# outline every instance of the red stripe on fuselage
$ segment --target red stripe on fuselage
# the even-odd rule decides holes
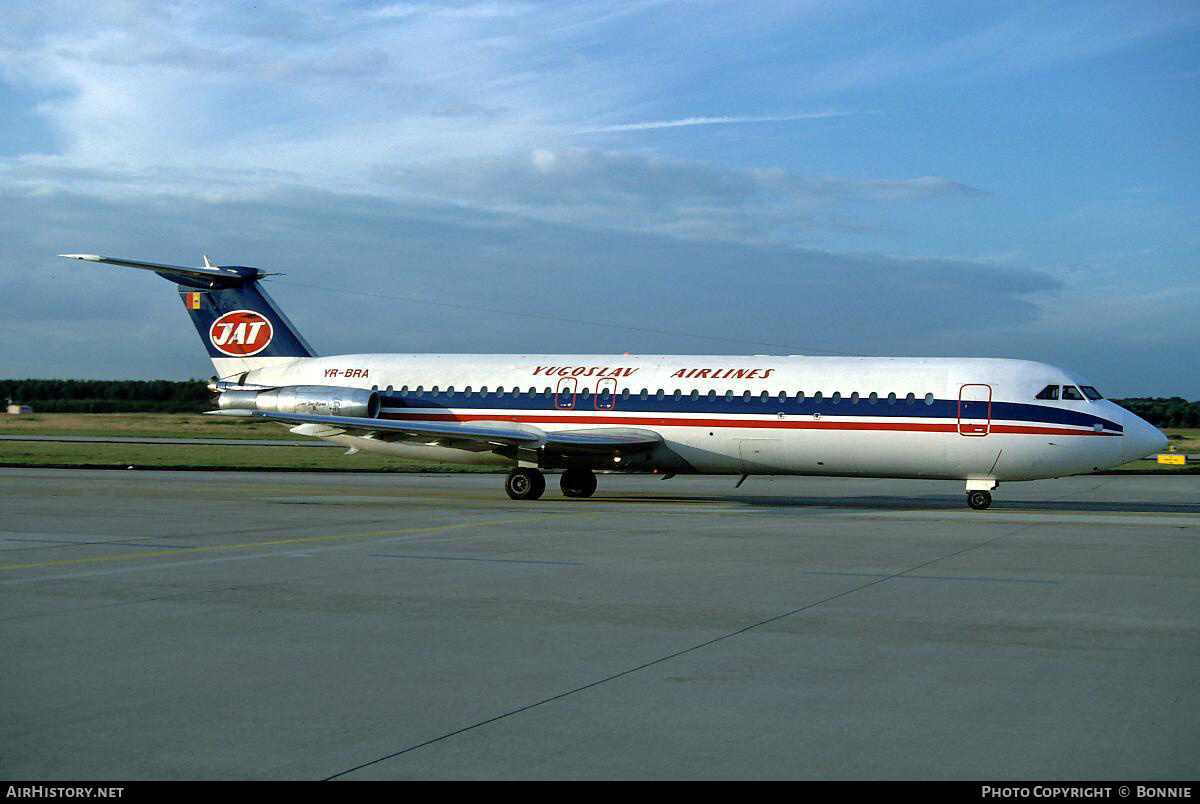
[[[617,416],[605,417],[584,415],[448,414],[401,413],[383,413],[380,418],[401,420],[441,422],[504,421],[537,424],[572,424],[674,427],[736,428],[741,429],[883,431],[958,433],[958,423],[830,421],[748,420]],[[1090,430],[1073,430],[1041,426],[1000,424],[992,423],[990,433],[1042,435],[1097,436],[1120,436],[1120,433]]]

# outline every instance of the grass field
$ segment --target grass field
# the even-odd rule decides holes
[[[251,469],[333,471],[500,471],[495,469],[410,461],[367,453],[344,455],[341,450],[298,447],[60,443],[0,441],[0,466],[191,469]],[[296,440],[308,441],[313,439],[292,435],[285,426],[270,422],[190,414],[34,414],[18,416],[0,416],[0,435],[110,436]],[[1200,429],[1168,428],[1166,432],[1176,452],[1200,454]],[[1109,471],[1150,472],[1200,472],[1200,466],[1163,466],[1152,460],[1139,460]]]
[[[52,413],[6,416],[0,418],[0,435],[58,435],[152,437],[276,439],[312,440],[309,438],[292,435],[285,426],[268,421],[197,414],[96,414]]]
[[[0,466],[95,468],[209,469],[257,469],[268,470],[437,472],[454,471],[498,471],[494,468],[411,461],[368,453],[349,455],[338,449],[315,449],[310,447],[177,445],[20,442],[0,441]],[[271,422],[191,414],[36,414],[0,417],[0,435],[105,436],[152,438],[182,438],[262,439],[308,441],[314,439],[291,434],[285,426]]]
[[[1164,453],[1174,452],[1193,455],[1200,454],[1200,429],[1190,428],[1166,428],[1162,431],[1168,436],[1169,442],[1168,448]],[[1153,458],[1135,461],[1109,471],[1154,472],[1178,472],[1193,473],[1200,472],[1200,465],[1194,464],[1183,466],[1175,466],[1159,464]]]

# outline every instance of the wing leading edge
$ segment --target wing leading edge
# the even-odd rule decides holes
[[[436,441],[446,446],[474,451],[483,451],[514,447],[530,449],[546,448],[559,453],[587,453],[606,452],[612,454],[634,453],[652,449],[662,443],[662,437],[655,432],[614,428],[573,431],[546,432],[528,425],[518,428],[507,422],[461,424],[452,422],[423,422],[403,420],[345,417],[263,411],[246,411],[247,415],[296,424],[320,425],[331,430],[320,434],[326,436],[341,434],[382,439],[429,442]]]

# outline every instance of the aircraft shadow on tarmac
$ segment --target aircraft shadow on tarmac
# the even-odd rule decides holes
[[[607,497],[598,495],[591,500],[608,503],[720,503],[756,507],[843,509],[865,509],[900,511],[959,511],[970,515],[1011,511],[1030,511],[1070,513],[1086,512],[1139,514],[1148,513],[1179,514],[1200,514],[1200,503],[1149,502],[1140,500],[1096,501],[1063,499],[1021,500],[996,499],[988,512],[971,512],[965,505],[961,495],[935,495],[915,497],[891,496],[867,496],[805,497],[774,495],[626,495]]]

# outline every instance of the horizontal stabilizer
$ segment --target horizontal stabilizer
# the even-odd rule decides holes
[[[184,277],[223,286],[238,284],[245,281],[258,279],[269,274],[260,271],[256,268],[241,266],[214,266],[210,264],[203,267],[188,267],[85,254],[61,254],[62,257],[90,262],[116,265],[154,271],[162,275]]]

